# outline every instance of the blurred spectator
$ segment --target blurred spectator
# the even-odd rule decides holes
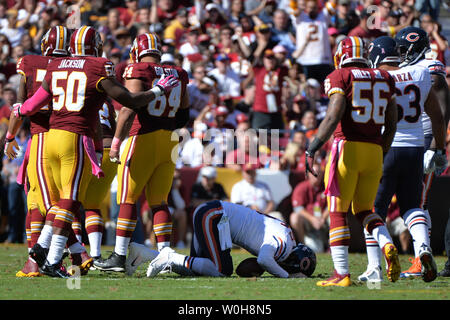
[[[231,193],[231,202],[243,205],[249,207],[262,213],[269,214],[274,210],[274,201],[273,201],[270,189],[266,183],[256,180],[256,165],[245,164],[242,169],[243,180],[240,181],[233,185]]]
[[[254,79],[255,91],[255,96],[253,106],[252,128],[257,129],[284,129],[284,123],[281,115],[282,101],[282,90],[284,79],[288,72],[286,66],[279,65],[273,51],[268,48],[264,53],[262,59],[258,58],[253,66],[249,75],[249,79]]]
[[[429,13],[429,14],[433,20],[437,21],[439,17],[440,6],[441,4],[441,0],[415,0],[415,9],[419,12],[423,14],[424,13]]]
[[[305,132],[307,138],[310,139],[317,131],[317,121],[316,117],[315,112],[311,110],[307,110],[303,115],[301,120],[300,127],[295,129]]]
[[[21,46],[22,46],[24,51],[24,55],[37,54],[38,54],[38,51],[37,51],[33,42],[33,38],[31,37],[29,33],[26,33],[22,36],[21,41]]]
[[[217,81],[217,88],[219,96],[221,100],[226,100],[241,96],[241,80],[238,74],[235,73],[230,67],[230,57],[226,54],[219,54],[215,60],[215,68],[208,73],[208,75],[212,75]]]
[[[316,252],[323,252],[326,248],[327,238],[329,230],[328,221],[329,213],[327,207],[327,200],[324,194],[323,175],[323,171],[318,164],[314,164],[313,168],[320,175],[316,177],[309,172],[306,180],[299,183],[295,188],[292,194],[292,203],[293,211],[289,218],[291,227],[294,231],[297,241],[304,243],[310,247]]]
[[[310,110],[314,111],[318,124],[319,124],[321,120],[325,117],[326,111],[328,107],[328,102],[329,100],[327,96],[321,94],[321,84],[315,79],[311,78],[306,81],[305,92],[308,102],[309,107],[310,105]]]
[[[167,24],[176,17],[178,9],[183,7],[178,1],[170,0],[152,0],[151,15],[150,19],[152,24],[157,23]]]
[[[225,160],[225,165],[227,168],[231,168],[239,172],[242,168],[242,165],[247,164],[254,164],[257,168],[261,167],[261,165],[258,156],[258,147],[257,149],[258,140],[256,132],[252,129],[246,131],[238,130],[236,132],[237,147],[235,150],[227,152]]]
[[[286,170],[290,171],[294,170],[299,171],[303,171],[305,168],[305,163],[306,137],[302,144],[292,141],[288,143],[284,152],[280,160],[280,170]]]
[[[14,47],[20,43],[22,37],[25,32],[25,31],[24,27],[17,27],[18,19],[18,14],[17,10],[13,9],[9,9],[7,12],[8,25],[0,30],[0,34],[2,34],[6,36],[11,46]],[[5,50],[3,46],[2,49],[2,53],[5,54]]]
[[[224,12],[221,6],[215,3],[209,3],[205,6],[206,14],[206,19],[201,23],[203,24],[207,34],[213,39],[219,39],[219,34],[220,28],[226,24],[227,24],[227,20]]]
[[[250,43],[249,50],[249,56],[245,57],[254,64],[256,60],[256,63],[262,57],[265,51],[269,49],[273,49],[277,44],[276,40],[272,40],[272,32],[270,26],[266,24],[260,24],[254,27],[255,33],[256,41]]]
[[[138,1],[136,0],[125,0],[125,3],[126,7],[118,7],[117,9],[119,13],[119,18],[121,23],[124,27],[129,28],[137,21],[137,17],[139,12],[138,9]]]
[[[363,38],[363,40],[367,43],[369,43],[374,40],[374,39],[379,37],[385,35],[385,33],[371,25],[370,24],[370,27],[368,22],[369,18],[373,19],[373,17],[371,17],[373,13],[365,8],[361,13],[360,16],[360,21],[359,25],[352,29],[348,34],[348,36],[354,36]]]
[[[189,93],[190,105],[190,115],[191,119],[196,118],[203,109],[207,106],[211,99],[211,95],[214,95],[216,91],[216,84],[215,80],[211,77],[206,77],[206,63],[201,62],[194,64],[192,70],[193,80],[188,84],[187,88]]]
[[[289,58],[295,50],[295,31],[287,12],[281,9],[277,9],[274,13],[273,17],[272,38],[277,44],[283,46],[287,51],[287,55]]]
[[[191,204],[194,209],[199,205],[205,202],[212,200],[220,200],[227,201],[228,197],[222,185],[216,182],[217,172],[215,168],[208,166],[201,169],[199,173],[199,181],[192,186],[191,197]]]
[[[426,57],[432,59],[436,59],[440,61],[446,66],[445,56],[445,52],[448,48],[448,43],[447,39],[440,34],[442,30],[440,24],[436,23],[429,14],[424,14],[421,18],[421,28],[427,32],[429,37],[431,50]]]
[[[164,30],[164,41],[168,42],[177,48],[184,42],[184,37],[185,33],[188,29],[189,25],[188,18],[188,11],[184,8],[179,8],[177,12],[175,19],[171,20],[167,27]]]
[[[29,122],[26,122],[20,129],[15,139],[19,147],[16,158],[12,160],[8,160],[5,156],[3,160],[2,179],[7,182],[8,202],[8,220],[9,230],[7,242],[12,243],[24,243],[25,235],[25,219],[27,210],[26,197],[23,187],[16,182],[19,169],[24,159],[25,153],[30,136],[29,133]]]
[[[228,23],[231,27],[235,28],[239,26],[241,16],[245,15],[244,8],[244,3],[243,5],[244,0],[231,0],[228,16]]]
[[[197,123],[194,127],[193,136],[183,146],[180,156],[182,162],[184,166],[189,167],[198,167],[203,165],[203,154],[205,146],[211,142],[204,139],[207,129],[207,125],[204,123]]]
[[[314,78],[321,82],[325,79],[328,74],[332,71],[332,63],[331,48],[328,36],[328,28],[331,23],[330,17],[334,12],[326,5],[320,12],[317,0],[307,0],[305,4],[305,9],[299,13],[296,19],[296,49],[293,56],[303,67],[306,78]],[[329,3],[334,3],[334,0]]]
[[[359,19],[355,12],[351,7],[351,0],[337,0],[337,7],[336,14],[332,18],[333,25],[337,29],[339,34],[348,35],[349,31],[358,25]]]

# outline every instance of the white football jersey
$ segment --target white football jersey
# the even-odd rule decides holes
[[[443,76],[445,79],[446,75],[446,69],[440,60],[424,59],[413,65],[416,66],[420,66],[424,67],[428,69],[430,74],[433,75],[435,74]],[[431,120],[428,115],[424,112],[422,115],[422,119],[423,131],[425,135],[432,135],[432,129]]]
[[[422,124],[422,115],[424,112],[424,105],[432,86],[430,74],[427,69],[421,66],[414,65],[412,66],[407,66],[397,70],[389,71],[395,80],[396,86],[396,101],[399,108],[399,120],[397,124],[397,130],[392,145],[394,147],[424,147],[424,136]]]
[[[325,7],[319,14],[316,19],[312,20],[309,15],[303,12],[297,17],[295,22],[296,28],[296,38],[297,48],[300,48],[306,45],[302,53],[297,60],[300,64],[305,65],[332,64],[332,59],[331,48],[328,36],[328,27],[330,23],[330,17]],[[311,33],[311,40],[305,44],[306,40],[306,35]]]
[[[263,214],[246,207],[228,202],[221,201],[222,207],[228,217],[231,237],[233,243],[245,249],[254,255],[258,256],[258,260],[269,261],[269,265],[265,265],[266,269],[271,273],[280,277],[287,277],[288,273],[276,263],[285,260],[290,254],[296,244],[292,231],[285,223],[279,220]]]

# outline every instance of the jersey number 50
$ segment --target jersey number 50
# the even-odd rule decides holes
[[[357,81],[353,82],[352,99],[352,105],[353,109],[351,113],[352,119],[358,123],[367,123],[371,119],[377,124],[384,124],[385,120],[385,112],[388,102],[387,98],[381,98],[381,93],[385,92],[388,96],[389,92],[389,85],[385,82],[377,82],[373,84],[368,81]],[[366,91],[367,93],[365,97],[362,96]]]
[[[159,96],[150,102],[148,106],[148,113],[152,116],[158,117],[162,116],[165,112],[167,106],[171,109],[167,115],[170,118],[174,117],[181,104],[181,84],[172,89],[168,98],[164,95]],[[156,82],[156,79],[153,83],[153,87]]]
[[[57,111],[61,110],[65,105],[67,111],[74,112],[78,112],[83,108],[85,100],[85,96],[87,80],[87,76],[84,72],[76,71],[72,71],[69,75],[68,71],[56,71],[52,73],[52,89],[54,98],[53,99],[53,110]],[[58,86],[58,80],[67,80],[65,88],[62,86]],[[55,95],[57,97],[55,100]]]

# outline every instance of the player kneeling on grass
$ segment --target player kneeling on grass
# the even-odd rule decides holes
[[[155,251],[134,243],[130,244],[130,252],[126,264],[126,271],[130,276],[142,262],[152,260],[147,271],[147,277],[153,277],[167,267],[180,275],[195,276],[201,275],[214,277],[229,276],[233,273],[233,264],[231,254],[231,248],[233,244],[238,245],[258,257],[244,260],[235,271],[241,276],[260,276],[265,270],[276,277],[285,278],[309,277],[314,271],[316,264],[316,257],[313,251],[303,244],[296,244],[292,231],[284,222],[243,206],[222,201],[214,200],[201,205],[194,211],[194,233],[191,246],[190,256],[181,255],[168,247],[164,248],[159,254]]]

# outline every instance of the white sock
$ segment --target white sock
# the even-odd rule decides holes
[[[47,256],[47,261],[52,265],[59,262],[61,260],[63,253],[68,237],[67,237],[60,235],[53,235],[52,237],[48,255]]]
[[[75,242],[77,243],[72,244],[68,249],[71,254],[75,254],[84,252],[86,251],[85,249],[80,242]]]
[[[330,246],[331,254],[335,269],[337,273],[341,275],[345,275],[349,273],[348,258],[348,246]]]
[[[375,227],[372,231],[372,235],[374,239],[378,242],[379,248],[381,248],[381,249],[388,243],[393,243],[393,241],[385,225],[383,225],[381,226]]]
[[[223,276],[218,270],[216,265],[209,259],[205,258],[196,257],[194,258],[193,258],[191,270],[199,274],[207,276],[218,277]]]
[[[157,246],[158,251],[160,251],[164,248],[166,247],[170,247],[170,242],[159,242],[158,241]]]
[[[92,232],[88,234],[88,236],[90,247],[90,256],[93,257],[97,257],[101,255],[101,251],[102,233],[100,232]]]
[[[53,232],[53,227],[50,225],[44,225],[44,226],[41,231],[41,233],[39,237],[37,243],[42,246],[41,247],[45,248],[49,248],[51,243]]]
[[[77,234],[75,235],[78,241],[78,242],[82,243],[82,235],[79,235]]]
[[[128,237],[116,236],[116,242],[114,251],[118,254],[121,255],[127,255],[127,249],[130,242],[131,238]]]
[[[403,217],[406,225],[413,239],[413,248],[414,246],[415,257],[419,256],[420,247],[424,244],[430,247],[430,242],[428,234],[428,225],[427,218],[423,210],[417,208],[409,210],[405,213]]]
[[[381,251],[375,238],[364,228],[364,233],[365,237],[367,254],[368,262],[368,268],[372,269],[373,268],[379,267],[381,264]]]

